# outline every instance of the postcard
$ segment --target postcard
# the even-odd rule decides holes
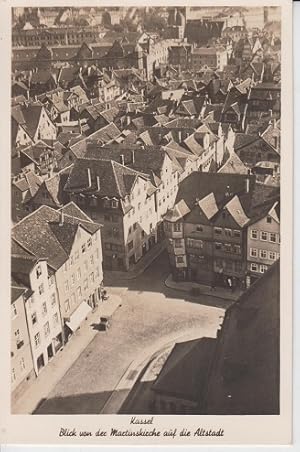
[[[1,227],[2,240],[1,267],[2,284],[1,341],[2,370],[0,432],[3,444],[120,445],[209,445],[292,444],[292,209],[293,195],[292,4],[290,0],[187,2],[121,3],[29,1],[10,1],[1,5],[2,104]]]

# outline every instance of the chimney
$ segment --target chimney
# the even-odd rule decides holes
[[[250,185],[250,180],[248,176],[245,181],[246,187],[245,191],[247,192],[245,193],[249,193]]]
[[[97,183],[97,191],[100,192],[100,177],[98,176],[96,177]]]
[[[125,165],[125,161],[124,156],[122,153],[120,156],[120,163],[123,165]]]
[[[91,182],[91,173],[90,168],[87,168],[88,183],[88,187],[86,188],[91,188],[92,183]]]
[[[133,149],[131,152],[132,162],[133,165],[135,162],[135,152]]]
[[[82,127],[80,118],[78,118],[78,122],[79,132],[82,136]]]
[[[64,224],[64,214],[62,210],[60,212],[60,217],[59,226],[63,226]]]
[[[231,197],[230,196],[230,187],[231,186],[227,185],[225,194],[225,198]]]

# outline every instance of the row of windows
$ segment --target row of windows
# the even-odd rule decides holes
[[[80,302],[80,300],[82,295],[82,291],[81,286],[78,286],[76,290],[76,294],[74,291],[71,295],[70,298],[65,301],[65,310],[66,312],[70,310],[70,306],[71,306],[75,305],[76,301],[76,296]],[[95,280],[95,275],[97,279],[100,276],[99,267],[96,268],[96,272],[94,275],[94,272],[90,273],[89,278],[91,284],[93,284]],[[89,284],[88,278],[86,278],[83,282],[83,289],[84,291],[88,290]]]
[[[70,287],[74,285],[76,281],[77,278],[78,282],[81,278],[81,268],[78,268],[75,274],[75,271],[71,276],[71,278],[70,285],[68,280],[65,280],[65,292],[68,292]],[[95,258],[93,254],[91,255],[89,260],[90,262],[90,266],[93,267],[94,265],[95,259],[98,259],[99,257],[99,250],[97,249],[95,254]],[[85,260],[84,263],[84,272],[86,273],[88,272],[89,264],[87,260]]]
[[[224,244],[220,243],[216,242],[218,243],[215,243],[215,249],[221,251],[223,251],[227,253],[241,254],[241,249],[240,245],[225,243]]]
[[[265,273],[267,271],[268,267],[268,266],[263,264],[259,265],[255,263],[251,263],[251,271],[256,272]]]
[[[224,270],[231,271],[240,272],[242,269],[242,262],[238,261],[224,260],[220,259],[216,259],[215,262],[215,266],[217,270],[221,270],[226,269]]]
[[[219,227],[215,227],[214,230],[215,234],[217,235],[221,235],[224,233],[225,236],[228,237],[234,237],[239,238],[241,235],[241,231],[239,230],[233,230],[229,228],[225,228],[223,231],[223,229]]]
[[[250,248],[250,256],[253,257],[258,257],[259,255],[259,258],[264,259],[274,260],[279,259],[279,253],[276,253],[272,251],[263,250],[263,249],[258,250],[257,248]]]
[[[48,320],[44,325],[43,328],[43,333],[46,339],[50,334],[50,324]],[[41,333],[39,332],[37,332],[34,337],[34,339],[35,347],[38,348],[41,342]],[[58,324],[59,320],[58,313],[55,313],[52,318],[54,327]]]
[[[79,260],[79,251],[76,251],[75,254],[70,256],[69,263],[67,261],[64,266],[64,271],[67,271],[68,269],[68,264],[70,268],[76,262]],[[85,253],[87,249],[91,248],[92,244],[92,238],[90,237],[87,241],[86,243],[82,244],[81,249],[81,253],[83,254]],[[96,251],[97,256],[98,258],[99,252],[98,247]],[[97,239],[97,234],[95,234],[95,242]]]
[[[251,239],[255,240],[268,241],[272,243],[279,243],[280,241],[280,239],[279,234],[262,231],[260,232],[254,229],[253,228],[250,232],[250,235]]]
[[[37,323],[38,321],[38,319],[36,311],[33,311],[31,315],[31,320],[33,325]],[[48,311],[46,302],[43,302],[42,305],[42,316],[44,317],[47,315]],[[56,298],[55,294],[52,294],[51,297],[51,305],[53,309],[56,305]],[[34,299],[32,296],[31,301],[31,308],[34,304]]]

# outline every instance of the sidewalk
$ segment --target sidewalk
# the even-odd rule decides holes
[[[107,311],[109,305],[112,306],[114,311],[121,305],[121,298],[117,295],[111,295],[109,299],[99,304],[95,311],[90,314],[87,319],[82,322],[80,329],[76,331],[68,343],[64,347],[48,364],[41,372],[37,378],[31,382],[30,386],[26,390],[15,402],[12,406],[11,410],[13,414],[29,414],[33,412],[42,399],[47,397],[51,391],[77,359],[93,339],[98,332],[98,329],[92,326],[99,324],[99,318],[103,313]]]
[[[117,280],[132,280],[136,278],[145,271],[160,254],[165,250],[166,246],[166,242],[165,240],[155,245],[152,249],[148,251],[146,255],[141,258],[133,268],[127,271],[116,271],[104,270],[104,281],[106,286],[112,283]]]
[[[195,282],[179,282],[173,281],[171,273],[165,281],[166,287],[174,289],[180,291],[189,293],[193,296],[192,290],[195,288],[195,296],[201,295],[205,295],[226,300],[237,301],[244,292],[240,289],[236,289],[232,292],[231,290],[221,287],[215,287],[212,291],[209,285],[200,284]],[[196,293],[197,289],[198,293]]]

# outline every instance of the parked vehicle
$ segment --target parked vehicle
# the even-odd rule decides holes
[[[111,325],[111,317],[100,317],[99,329],[102,331],[105,331],[109,329]]]

